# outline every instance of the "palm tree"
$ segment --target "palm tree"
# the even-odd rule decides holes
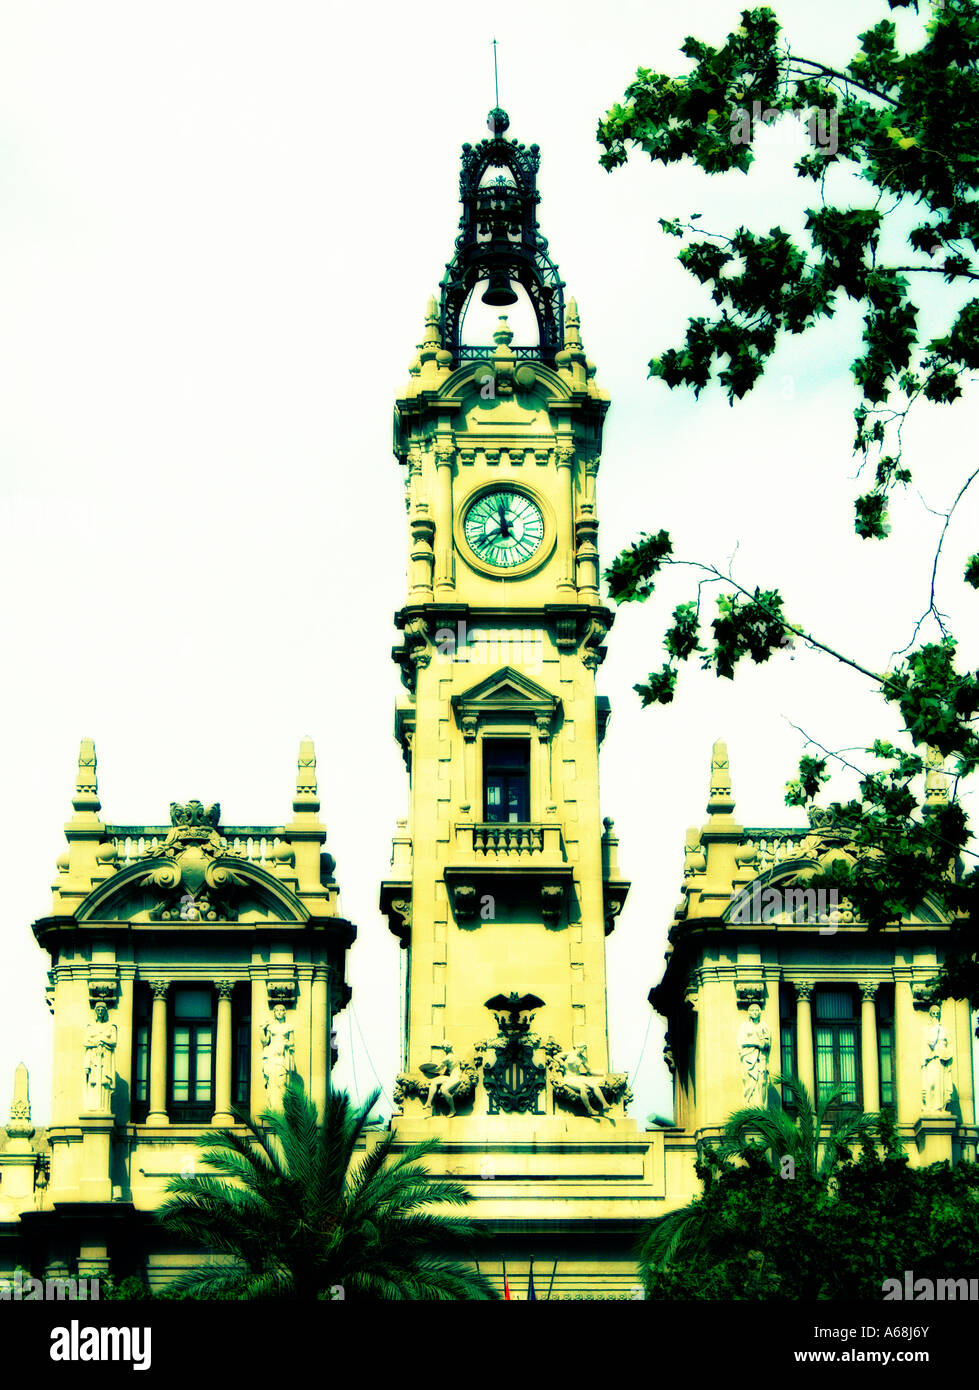
[[[354,1151],[380,1091],[356,1108],[342,1091],[328,1095],[323,1123],[295,1073],[285,1088],[281,1111],[266,1111],[257,1121],[236,1111],[248,1134],[225,1128],[201,1135],[202,1163],[213,1172],[171,1178],[158,1218],[172,1235],[231,1257],[228,1265],[193,1268],[173,1283],[170,1289],[197,1295],[250,1298],[328,1298],[338,1285],[346,1298],[391,1299],[490,1299],[498,1296],[482,1275],[442,1252],[457,1252],[463,1260],[478,1232],[471,1223],[437,1209],[440,1205],[462,1206],[472,1199],[468,1191],[456,1181],[430,1178],[419,1160],[439,1146],[435,1138],[394,1153],[395,1137],[389,1132],[354,1165]]]
[[[734,1112],[726,1122],[719,1151],[725,1156],[744,1157],[749,1150],[763,1155],[775,1172],[781,1173],[783,1159],[792,1158],[794,1173],[804,1172],[814,1179],[829,1179],[838,1163],[849,1158],[854,1144],[872,1141],[879,1137],[882,1117],[880,1113],[843,1110],[838,1108],[847,1087],[836,1086],[828,1090],[823,1100],[815,1104],[811,1093],[796,1076],[772,1076],[772,1085],[787,1087],[794,1094],[797,1114],[794,1120],[781,1106],[749,1107]],[[822,1138],[822,1130],[828,1126],[830,1132]]]
[[[802,1175],[815,1182],[829,1182],[837,1165],[851,1156],[853,1144],[877,1141],[886,1122],[879,1112],[853,1112],[838,1109],[845,1087],[833,1087],[818,1104],[803,1083],[793,1076],[774,1075],[771,1085],[788,1087],[795,1097],[797,1114],[793,1119],[777,1100],[767,1107],[747,1107],[734,1112],[725,1123],[721,1141],[709,1154],[705,1174],[732,1169],[732,1160],[766,1164],[774,1175],[786,1176],[783,1159],[792,1158],[791,1176]],[[641,1245],[641,1258],[647,1266],[659,1267],[679,1259],[689,1260],[705,1254],[711,1249],[710,1209],[701,1195],[686,1206],[652,1220]],[[828,1126],[828,1135],[821,1133]]]

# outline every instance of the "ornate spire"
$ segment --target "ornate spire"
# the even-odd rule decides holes
[[[6,1129],[9,1137],[29,1139],[34,1136],[35,1131],[31,1123],[31,1112],[29,1096],[29,1077],[26,1065],[21,1062],[15,1070],[13,1096],[10,1112],[10,1116]]]
[[[97,762],[94,741],[89,738],[82,738],[80,746],[73,808],[77,812],[90,812],[97,813],[101,808],[98,792],[97,777]]]
[[[716,740],[713,746],[711,766],[710,789],[707,810],[709,815],[725,814],[729,815],[733,813],[735,805],[731,781],[727,745],[723,740]]]
[[[488,125],[492,135],[475,146],[463,145],[460,184],[462,214],[454,257],[448,264],[441,288],[440,341],[455,365],[464,357],[482,355],[479,349],[463,349],[460,344],[461,315],[475,286],[486,281],[482,302],[506,308],[517,301],[513,281],[522,286],[531,302],[539,329],[539,350],[533,353],[551,366],[563,341],[564,325],[563,281],[548,254],[546,240],[540,233],[536,212],[539,196],[536,183],[540,154],[538,145],[527,147],[504,136],[509,126],[508,114],[497,106],[489,112]]]
[[[304,737],[300,743],[297,771],[296,791],[292,809],[297,813],[305,811],[318,812],[320,807],[316,769],[316,760],[314,744],[312,738]]]

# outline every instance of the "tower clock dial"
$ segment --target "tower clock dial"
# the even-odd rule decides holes
[[[464,536],[474,555],[488,565],[503,570],[526,564],[537,554],[544,540],[545,526],[541,510],[530,496],[512,489],[501,487],[483,493],[467,508],[463,524]]]

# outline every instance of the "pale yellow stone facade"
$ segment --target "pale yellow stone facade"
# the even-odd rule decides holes
[[[280,826],[224,826],[218,806],[172,803],[169,824],[115,825],[101,820],[94,744],[82,741],[71,821],[65,827],[67,851],[59,860],[51,914],[33,925],[38,942],[50,955],[48,1002],[54,1016],[54,1068],[50,1125],[36,1135],[21,1104],[0,1163],[0,1274],[24,1254],[16,1229],[22,1218],[30,1222],[31,1254],[51,1271],[91,1274],[133,1269],[161,1281],[188,1257],[167,1250],[144,1217],[159,1205],[169,1176],[195,1170],[197,1135],[213,1124],[234,1124],[233,1102],[260,1113],[268,1103],[270,1056],[274,1083],[276,1060],[263,1043],[280,1010],[286,1055],[321,1106],[330,1083],[332,1018],[349,998],[343,963],[356,929],[339,915],[338,891],[320,812],[312,741],[301,742],[291,820]]]
[[[845,909],[801,911],[783,895],[849,846],[829,828],[745,828],[736,819],[726,747],[715,744],[705,826],[687,832],[680,903],[670,928],[665,975],[649,998],[668,1023],[666,1062],[674,1076],[673,1121],[631,1117],[628,1079],[609,1058],[605,942],[628,895],[612,821],[602,819],[598,757],[610,709],[597,684],[612,617],[600,594],[598,478],[607,401],[583,347],[579,321],[536,225],[536,153],[505,139],[506,117],[491,112],[492,139],[463,152],[463,222],[454,255],[395,410],[395,450],[404,481],[410,560],[394,658],[403,679],[393,725],[410,777],[410,816],[398,825],[379,905],[406,955],[406,1033],[392,1126],[399,1146],[438,1137],[429,1167],[470,1187],[473,1217],[490,1231],[480,1266],[523,1298],[531,1260],[538,1297],[634,1296],[639,1282],[634,1249],[645,1222],[694,1196],[696,1151],[738,1107],[772,1099],[771,1077],[785,1067],[812,1087],[842,1076],[863,1109],[892,1105],[913,1162],[976,1157],[971,1013],[966,1002],[946,1002],[930,1017],[929,982],[940,965],[951,924],[929,903],[899,926],[872,934]],[[51,1124],[41,1133],[31,1125],[27,1074],[19,1069],[0,1162],[0,1276],[29,1256],[38,1273],[144,1270],[160,1282],[186,1257],[161,1247],[148,1222],[171,1174],[189,1170],[201,1128],[231,1122],[233,1103],[260,1112],[292,1066],[320,1104],[330,1084],[332,1018],[348,999],[343,960],[356,931],[340,914],[309,740],[301,743],[291,821],[280,826],[223,826],[218,807],[173,803],[169,824],[125,826],[102,822],[94,746],[84,740],[51,914],[33,927],[49,957],[55,1057]],[[514,283],[531,299],[541,335],[538,344],[522,348],[502,314],[488,345],[463,346],[461,319],[474,292],[502,308],[515,298]],[[933,770],[928,799],[946,795]]]

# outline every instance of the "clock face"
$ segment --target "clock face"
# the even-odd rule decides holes
[[[540,509],[534,501],[524,493],[503,487],[484,493],[473,502],[466,513],[463,528],[466,541],[475,555],[485,563],[502,570],[525,564],[538,552],[544,539],[544,520]]]

